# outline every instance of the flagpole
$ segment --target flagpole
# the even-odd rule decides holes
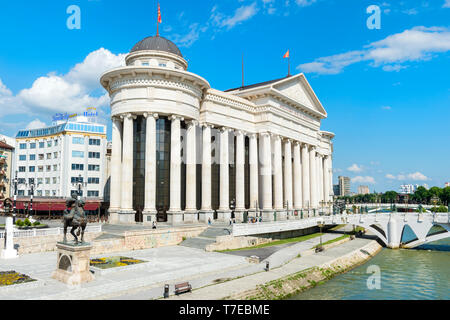
[[[244,87],[244,52],[242,55],[242,87]]]
[[[290,75],[290,56],[289,54],[288,61],[288,78]]]
[[[157,3],[158,8],[157,11],[157,32],[156,36],[159,37],[159,0]]]

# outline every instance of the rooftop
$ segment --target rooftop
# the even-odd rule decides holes
[[[261,87],[269,85],[291,77],[292,76],[287,76],[285,77],[273,80],[263,82],[255,84],[244,86],[239,87],[237,88],[225,90],[224,92],[239,91],[241,91],[258,87]]]

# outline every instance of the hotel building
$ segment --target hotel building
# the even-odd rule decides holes
[[[79,116],[72,120],[55,122],[52,127],[19,131],[16,137],[17,150],[16,155],[16,166],[18,173],[18,196],[30,196],[32,191],[30,186],[34,185],[34,196],[50,198],[54,197],[67,198],[78,191],[78,183],[82,183],[81,195],[85,198],[103,198],[105,179],[104,171],[107,140],[106,139],[106,125],[91,122],[85,117]]]
[[[101,84],[110,93],[112,120],[111,191],[110,222],[131,223],[142,221],[149,224],[156,219],[167,221],[172,224],[204,222],[214,219],[228,221],[233,213],[239,223],[247,216],[261,215],[265,221],[284,220],[296,211],[311,212],[332,200],[332,162],[334,134],[321,130],[321,121],[327,117],[327,113],[303,74],[224,91],[214,90],[204,78],[187,71],[188,64],[175,44],[165,38],[157,36],[147,38],[136,44],[126,58],[126,66],[107,71],[101,78]]]

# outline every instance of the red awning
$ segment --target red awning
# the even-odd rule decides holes
[[[67,208],[65,202],[40,202],[34,201],[33,204],[33,211],[47,211],[45,212],[54,211],[63,211]],[[95,203],[91,203],[87,202],[84,208],[85,211],[94,211],[99,209],[100,203],[96,202]],[[25,209],[25,205],[24,204],[26,203],[29,210],[30,203],[29,201],[23,202],[17,201],[16,206],[16,208],[20,210],[24,210]]]

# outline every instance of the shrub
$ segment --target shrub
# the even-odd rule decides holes
[[[19,220],[16,221],[16,225],[20,227],[24,226],[24,222],[23,221],[19,219]]]
[[[29,219],[27,217],[24,221],[24,225],[28,227],[31,226],[31,223]]]
[[[33,226],[38,226],[41,224],[39,223],[41,222],[37,221],[33,223]]]

